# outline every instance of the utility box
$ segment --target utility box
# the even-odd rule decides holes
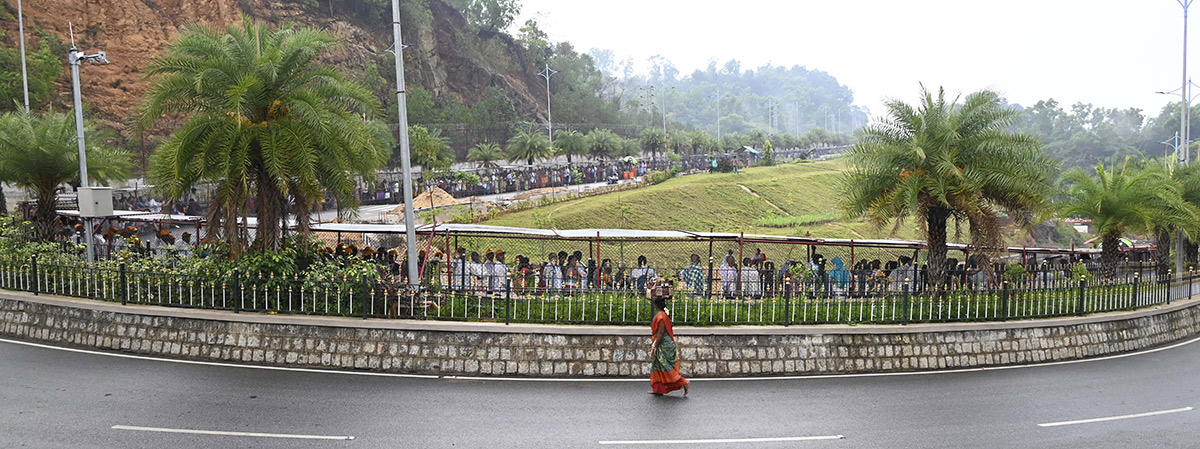
[[[105,217],[112,216],[113,212],[112,189],[109,187],[82,187],[78,189],[78,204],[81,217]]]

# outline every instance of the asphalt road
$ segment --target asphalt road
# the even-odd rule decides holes
[[[1029,368],[893,376],[755,380],[696,380],[690,398],[647,396],[648,381],[566,382],[506,380],[460,380],[302,372],[190,364],[74,352],[0,341],[0,447],[92,448],[115,447],[509,448],[678,447],[742,448],[982,448],[1005,447],[1100,448],[1200,448],[1200,409],[1197,379],[1200,369],[1200,342],[1130,357]],[[271,436],[216,435],[123,429],[116,426],[275,434]],[[1045,427],[1040,424],[1147,413],[1171,412],[1143,417]],[[281,439],[277,435],[354,436],[354,440]],[[669,440],[673,443],[646,444],[649,440]],[[684,443],[677,440],[728,440]]]

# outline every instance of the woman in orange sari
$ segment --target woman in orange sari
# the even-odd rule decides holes
[[[691,382],[680,375],[678,353],[670,317],[667,311],[664,297],[658,297],[653,300],[654,307],[657,311],[651,323],[652,333],[652,350],[651,383],[652,389],[649,393],[655,395],[663,395],[682,388],[686,397],[689,392]]]

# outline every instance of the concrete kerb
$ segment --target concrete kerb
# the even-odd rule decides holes
[[[0,290],[0,334],[53,343],[177,357],[325,368],[351,368],[407,373],[472,376],[501,376],[634,377],[648,375],[647,329],[641,326],[582,326],[359,319],[349,318],[258,314],[121,304]],[[883,372],[979,367],[1066,360],[1129,352],[1188,338],[1200,332],[1200,302],[1192,299],[1143,310],[1041,320],[957,324],[694,327],[676,327],[685,373],[696,377],[780,375]]]

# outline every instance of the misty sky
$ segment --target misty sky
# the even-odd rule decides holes
[[[986,87],[999,91],[1012,102],[1028,106],[1052,96],[1065,106],[1078,101],[1105,107],[1138,107],[1151,117],[1175,97],[1153,93],[1178,89],[1182,80],[1182,7],[1174,0],[1014,0],[1002,1],[930,0],[908,1],[865,0],[727,1],[695,0],[614,0],[604,1],[522,0],[522,19],[535,16],[553,41],[569,40],[582,52],[594,47],[612,49],[619,58],[632,57],[644,72],[647,57],[662,53],[685,74],[706,67],[711,58],[722,62],[736,57],[745,69],[767,63],[789,66],[796,64],[828,72],[854,91],[856,102],[878,115],[884,97],[914,101],[919,82],[966,94]],[[1200,34],[1200,6],[1192,7],[1189,34],[1189,76],[1200,82],[1196,36]]]

